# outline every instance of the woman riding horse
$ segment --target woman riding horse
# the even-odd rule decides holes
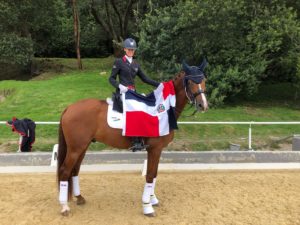
[[[133,57],[137,48],[137,45],[135,40],[131,38],[127,38],[123,44],[125,55],[121,58],[116,59],[113,66],[109,81],[116,89],[116,93],[114,95],[114,109],[122,112],[123,110],[121,99],[120,95],[126,93],[128,89],[136,91],[136,89],[134,80],[136,76],[140,77],[142,81],[155,87],[157,87],[160,83],[155,81],[148,78],[141,69],[139,64],[133,59]],[[135,152],[135,151],[139,151],[145,148],[144,143],[141,137],[132,137],[132,141],[133,145],[130,149]],[[117,82],[117,75],[119,80]]]
[[[62,114],[60,123],[59,134],[58,164],[57,171],[57,177],[59,184],[59,201],[62,206],[61,215],[68,215],[70,209],[68,205],[68,201],[73,194],[77,199],[77,204],[84,204],[85,200],[81,195],[78,176],[81,163],[85,155],[86,151],[92,140],[96,140],[112,147],[122,149],[130,147],[131,143],[130,139],[122,135],[122,130],[109,127],[107,123],[107,117],[108,105],[105,100],[91,99],[86,99],[73,104],[67,107]],[[171,82],[174,86],[176,101],[175,109],[176,119],[178,119],[188,101],[195,106],[198,111],[207,110],[208,107],[205,95],[205,82],[204,69],[207,62],[203,62],[199,67],[195,66],[188,66],[185,62],[183,65],[183,71],[178,74]],[[175,130],[171,130],[168,135],[157,137],[145,138],[145,144],[148,145],[147,150],[147,168],[146,181],[142,198],[143,208],[143,213],[148,216],[154,216],[154,210],[153,206],[158,205],[158,200],[154,192],[159,161],[162,150],[165,147],[173,140]]]

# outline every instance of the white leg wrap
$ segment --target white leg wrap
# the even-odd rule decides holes
[[[151,195],[154,195],[155,191],[156,178],[154,178],[153,181],[152,188]]]
[[[151,205],[153,206],[157,206],[159,204],[159,200],[157,198],[155,194],[153,195],[151,195],[150,200]]]
[[[156,196],[155,194],[155,190],[156,178],[154,178],[153,181],[153,186],[152,191],[150,197],[150,201],[151,205],[158,205],[159,201]]]
[[[153,190],[153,183],[146,183],[144,187],[144,190],[142,198],[143,206],[143,212],[145,215],[154,213],[154,210],[151,203],[150,202],[150,196]]]
[[[68,201],[68,181],[60,181],[60,188],[59,197],[59,201],[61,205],[66,205]]]
[[[146,183],[144,187],[144,190],[142,198],[142,202],[145,203],[150,203],[150,196],[153,190],[152,191],[153,187],[153,183]]]
[[[73,191],[73,195],[75,196],[79,196],[80,194],[79,178],[78,176],[74,176],[72,177]]]

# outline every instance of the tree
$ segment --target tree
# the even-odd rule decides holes
[[[133,15],[133,6],[138,0],[119,1],[111,0],[106,0],[102,1],[92,0],[91,5],[91,12],[95,19],[95,20],[109,36],[113,42],[113,46],[115,50],[115,54],[118,55],[121,47],[120,43],[122,43],[123,39],[127,37],[128,33],[129,18]]]
[[[7,67],[18,67],[29,68],[35,53],[42,49],[47,49],[47,46],[52,35],[57,32],[60,27],[58,22],[62,12],[64,12],[65,5],[59,0],[51,0],[47,1],[39,0],[34,1],[32,0],[23,1],[19,0],[13,1],[8,1],[0,0],[0,61],[1,65],[5,65]],[[2,69],[1,76],[5,69]]]
[[[78,67],[81,71],[82,68],[82,65],[80,51],[80,23],[78,11],[77,7],[76,0],[72,0],[72,8],[74,24],[74,34],[75,44],[77,59]]]
[[[297,70],[296,75],[293,80],[293,83],[296,88],[296,92],[294,97],[296,101],[298,98],[299,100],[300,90],[300,53],[298,57]]]
[[[27,4],[22,4],[18,7],[15,2],[0,1],[0,18],[1,22],[0,27],[0,62],[7,64],[14,64],[25,65],[29,63],[33,55],[33,44],[29,30],[28,22],[25,20],[20,21],[20,17],[24,17],[23,16],[31,7]]]

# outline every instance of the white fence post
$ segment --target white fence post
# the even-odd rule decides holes
[[[55,144],[53,147],[52,155],[51,160],[50,166],[52,166],[56,167],[57,165],[58,148],[58,144]]]
[[[252,127],[252,122],[250,122],[249,125],[249,129],[248,142],[249,146],[248,144],[248,150],[253,150],[252,147],[252,129],[251,125]]]

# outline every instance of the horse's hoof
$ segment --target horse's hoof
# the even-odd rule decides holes
[[[155,212],[151,204],[152,203],[143,203],[143,214],[148,217],[153,217],[155,216]]]
[[[69,211],[67,210],[62,212],[61,211],[61,215],[66,217],[69,216]]]
[[[77,199],[76,204],[79,205],[83,205],[87,202],[86,201],[81,195],[76,197]]]
[[[157,204],[152,204],[152,206],[157,207],[159,207],[159,203],[155,203]]]
[[[151,195],[150,197],[150,201],[151,205],[156,207],[159,206],[159,201],[156,197],[155,195]]]
[[[64,216],[68,216],[69,215],[70,209],[68,205],[62,205],[61,215]]]
[[[145,214],[144,215],[148,217],[155,217],[156,216],[154,212],[153,213]]]

